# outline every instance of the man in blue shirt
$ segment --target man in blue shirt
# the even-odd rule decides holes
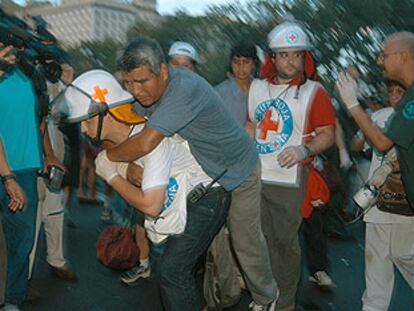
[[[215,89],[222,99],[225,106],[228,110],[242,126],[245,126],[248,118],[247,105],[248,107],[248,92],[253,78],[253,74],[256,64],[256,49],[254,45],[246,43],[240,43],[232,48],[230,56],[231,74],[228,79],[225,80],[215,87]]]
[[[138,103],[137,112],[149,118],[146,126],[141,133],[129,139],[117,147],[108,151],[108,158],[113,161],[129,162],[141,157],[153,150],[163,138],[177,134],[187,140],[192,153],[205,172],[213,179],[226,172],[217,182],[227,191],[232,191],[232,206],[239,206],[238,209],[258,211],[260,204],[260,169],[254,144],[241,125],[229,114],[217,93],[213,89],[204,79],[188,70],[168,67],[159,44],[155,41],[139,37],[127,47],[120,61],[124,87],[133,94]],[[245,274],[247,283],[257,291],[252,292],[254,303],[259,306],[269,305],[277,298],[277,287],[270,270],[270,261],[267,250],[259,247],[265,244],[260,222],[260,214],[256,213],[247,219],[248,224],[243,231],[246,263],[245,267],[251,272]],[[164,303],[168,303],[174,310],[193,310],[197,309],[193,303],[195,298],[186,293],[192,292],[180,282],[182,269],[164,271],[160,286],[164,291]],[[203,254],[217,232],[206,231],[202,237],[197,237],[202,243],[197,245],[197,253],[192,253],[191,244],[181,245],[177,252],[192,254],[191,258],[187,257],[184,262],[176,262],[182,267],[195,265],[197,258]],[[239,213],[238,217],[234,217],[235,222],[246,223],[246,213]],[[248,254],[259,254],[254,259]],[[174,284],[175,290],[171,290],[171,284]]]

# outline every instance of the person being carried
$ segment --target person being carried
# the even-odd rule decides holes
[[[161,288],[164,307],[168,310],[194,310],[195,305],[200,311],[202,306],[197,290],[193,269],[198,259],[204,252],[214,236],[223,224],[230,204],[230,193],[218,185],[211,187],[209,191],[205,191],[195,200],[187,201],[187,193],[201,183],[205,187],[212,182],[192,157],[187,145],[180,137],[172,137],[161,141],[155,149],[137,162],[143,168],[142,187],[136,187],[125,178],[125,170],[120,168],[119,164],[108,159],[106,150],[102,151],[96,159],[96,172],[103,178],[131,205],[143,212],[146,216],[145,224],[149,238],[154,243],[151,247],[151,260],[152,270]],[[94,70],[79,76],[66,91],[62,101],[56,103],[53,115],[58,119],[70,122],[81,122],[82,132],[95,141],[102,141],[117,145],[131,136],[139,134],[144,128],[143,124],[133,126],[129,125],[146,121],[134,112],[129,104],[134,100],[130,93],[125,92],[113,77],[106,72]],[[173,220],[162,214],[173,208],[185,210],[184,223],[182,213]],[[162,230],[157,224],[165,225]],[[190,251],[193,256],[188,256]]]

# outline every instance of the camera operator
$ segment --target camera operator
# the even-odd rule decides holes
[[[3,212],[3,221],[7,250],[8,267],[5,300],[7,310],[18,310],[26,297],[28,281],[29,255],[33,245],[36,214],[38,201],[37,182],[37,171],[44,167],[55,166],[65,169],[60,161],[56,159],[52,149],[44,119],[40,117],[39,95],[36,91],[35,82],[20,67],[13,64],[15,59],[13,55],[14,47],[10,46],[5,47],[1,45],[0,50],[1,65],[11,64],[12,66],[1,66],[2,74],[0,82],[0,109],[2,116],[2,121],[0,125],[0,133],[3,139],[6,155],[10,162],[11,171],[15,174],[17,181],[25,193],[27,201],[21,212],[15,213],[5,208],[9,203],[9,199],[1,184],[0,198],[5,204],[1,207]]]
[[[63,177],[63,172],[55,168],[53,170],[61,176],[53,182],[47,178],[38,177],[38,193],[39,197],[34,244],[30,255],[29,272],[29,280],[32,275],[41,224],[44,226],[46,241],[46,259],[53,273],[58,277],[67,281],[72,281],[76,280],[76,275],[70,268],[68,263],[64,255],[64,234],[63,230],[64,224],[64,205],[62,185]],[[63,162],[65,150],[64,135],[53,121],[47,117],[47,128],[52,148],[57,158]],[[73,77],[73,69],[68,63],[60,65],[62,72],[60,79],[66,84],[72,83]],[[61,83],[52,83],[48,81],[47,88],[50,99],[53,99],[61,91]],[[45,61],[50,64],[54,60]]]

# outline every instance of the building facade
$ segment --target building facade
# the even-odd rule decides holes
[[[132,1],[110,0],[63,0],[62,4],[55,5],[48,2],[41,2],[29,1],[26,7],[27,12],[33,16],[40,15],[48,24],[48,29],[59,41],[63,45],[72,47],[86,41],[102,41],[109,38],[119,42],[125,42],[127,31],[137,22],[150,23],[155,24],[159,23],[161,18],[156,9],[156,0],[136,0]]]

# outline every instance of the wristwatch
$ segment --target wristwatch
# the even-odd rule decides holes
[[[7,180],[12,180],[10,179],[16,180],[16,176],[12,173],[10,174],[9,174],[1,176],[1,180],[4,185]]]
[[[305,155],[305,159],[309,157],[311,155],[311,151],[309,147],[305,144],[301,145],[303,146],[303,152],[304,150],[306,157]]]

